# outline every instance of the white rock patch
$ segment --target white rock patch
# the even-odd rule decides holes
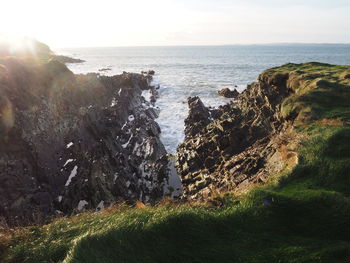
[[[104,209],[104,202],[102,199],[96,208],[96,211],[100,211],[100,210]]]
[[[132,133],[129,139],[126,143],[121,146],[124,148],[126,148],[129,144],[133,136],[133,135]]]
[[[63,166],[64,167],[69,163],[75,160],[71,159],[68,159]]]
[[[117,171],[114,175],[113,183],[115,183],[115,182],[119,175]]]
[[[110,107],[113,107],[117,105],[117,102],[115,98],[113,98],[111,103]]]
[[[129,121],[134,121],[135,119],[134,115],[130,115],[128,118]]]
[[[80,211],[89,203],[85,200],[80,200],[77,207],[77,210]]]
[[[126,126],[128,122],[125,122],[125,123],[122,127],[121,129],[123,130]]]
[[[73,170],[72,170],[70,175],[65,185],[66,186],[68,186],[71,182],[72,178],[76,176],[77,172],[78,166],[74,166]]]

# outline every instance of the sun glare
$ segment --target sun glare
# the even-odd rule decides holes
[[[35,53],[35,49],[34,45],[35,41],[34,42],[32,38],[26,37],[22,37],[7,35],[0,35],[0,47],[5,48],[10,54],[17,53],[24,53],[22,52],[29,53]]]

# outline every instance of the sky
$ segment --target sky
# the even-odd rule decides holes
[[[0,0],[1,9],[0,24],[0,35],[28,36],[33,37],[55,48],[64,47],[140,46],[177,45],[219,45],[242,44],[283,43],[350,43],[350,0],[175,0],[4,0]]]

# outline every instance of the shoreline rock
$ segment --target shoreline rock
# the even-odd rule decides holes
[[[110,71],[111,71],[111,68],[102,68],[97,71],[103,72]]]
[[[204,127],[210,123],[210,116],[211,118],[210,112],[204,105],[201,100],[197,97],[189,97],[188,99],[189,113],[188,117],[185,120],[185,138],[189,137],[194,136],[200,132]]]
[[[59,55],[55,55],[51,58],[54,59],[60,62],[65,64],[68,63],[82,63],[86,61],[84,60],[78,59],[65,56]]]
[[[181,177],[183,185],[183,198],[187,199],[204,200],[216,192],[234,191],[238,192],[247,190],[250,185],[266,181],[270,174],[283,168],[282,162],[278,161],[279,149],[287,137],[293,142],[293,130],[289,122],[284,120],[279,111],[281,103],[292,91],[287,86],[288,74],[284,75],[267,76],[263,73],[259,76],[259,81],[248,86],[246,90],[241,93],[235,103],[231,102],[216,109],[211,109],[211,118],[209,118],[209,109],[205,107],[199,98],[189,98],[189,114],[185,122],[185,141],[178,147],[176,157],[176,168]]]
[[[240,93],[236,90],[238,89],[231,90],[228,88],[224,88],[220,90],[219,89],[218,94],[226,98],[234,98],[236,99],[239,95]]]
[[[100,209],[116,202],[125,201],[132,203],[139,200],[145,203],[154,203],[164,195],[164,185],[168,177],[168,160],[164,146],[160,140],[160,129],[155,120],[158,116],[158,110],[152,107],[142,96],[142,91],[150,89],[148,78],[140,74],[128,73],[110,77],[97,74],[75,75],[63,64],[53,59],[45,63],[34,64],[30,61],[13,58],[1,59],[0,76],[0,134],[0,214],[9,225],[42,224],[48,217],[58,214],[68,214],[89,209]]]

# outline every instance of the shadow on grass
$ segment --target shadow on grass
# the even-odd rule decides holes
[[[74,246],[65,262],[106,262],[254,262],[333,262],[335,253],[339,260],[350,260],[350,203],[340,195],[332,192],[322,191],[302,190],[297,194],[291,191],[279,192],[271,190],[256,190],[239,206],[235,208],[227,208],[221,211],[209,212],[202,209],[187,208],[179,212],[164,209],[152,212],[148,217],[144,217],[141,212],[129,220],[136,220],[130,225],[106,226],[106,231],[90,234],[80,239]],[[339,249],[343,252],[338,254]]]

